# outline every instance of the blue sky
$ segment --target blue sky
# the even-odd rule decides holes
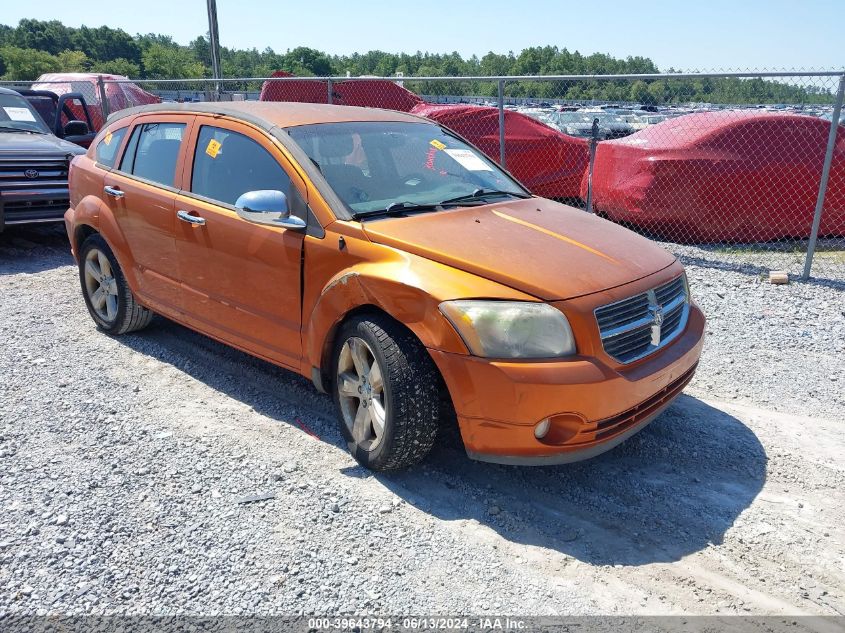
[[[309,2],[287,2],[264,0],[217,0],[221,41],[226,46],[263,49],[268,46],[280,51],[302,45],[336,53],[364,52],[368,50],[449,52],[456,51],[464,55],[517,51],[528,46],[551,44],[585,53],[602,52],[616,56],[639,55],[651,57],[662,70],[671,66],[686,70],[737,69],[845,68],[845,37],[842,0],[779,0],[765,1],[685,0],[601,0],[597,2],[555,2],[551,0],[486,0],[482,2],[432,0],[408,2],[381,0],[313,0]],[[205,0],[144,0],[140,2],[41,0],[32,4],[5,1],[0,22],[15,25],[20,18],[57,19],[70,26],[107,24],[133,33],[155,32],[171,35],[182,44],[207,31]]]

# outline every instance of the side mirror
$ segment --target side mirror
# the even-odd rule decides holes
[[[89,133],[89,128],[86,122],[78,120],[72,120],[67,122],[63,129],[64,131],[64,136],[82,136]]]
[[[260,224],[295,230],[302,230],[306,228],[306,222],[299,217],[291,216],[286,196],[281,191],[273,190],[257,190],[243,193],[235,203],[236,211],[241,218],[252,223]]]

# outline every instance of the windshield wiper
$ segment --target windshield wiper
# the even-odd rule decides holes
[[[386,208],[378,210],[358,212],[352,215],[352,219],[359,219],[368,217],[383,216],[397,216],[409,211],[415,212],[434,211],[440,208],[440,204],[421,204],[405,201],[401,202],[396,202],[389,204]]]
[[[469,201],[483,200],[489,196],[498,195],[506,195],[522,199],[533,197],[525,193],[501,190],[486,189],[480,188],[471,193],[442,201],[441,204],[451,204]]]
[[[406,201],[390,203],[385,209],[370,211],[363,211],[352,215],[352,219],[359,219],[380,216],[397,216],[409,212],[421,212],[438,211],[446,207],[460,205],[462,201],[458,200],[456,201],[446,201],[435,203],[429,203],[423,204]],[[471,204],[461,206],[479,206]]]
[[[12,132],[19,133],[42,134],[46,134],[46,132],[34,130],[30,130],[26,129],[1,126],[0,127],[0,132]]]

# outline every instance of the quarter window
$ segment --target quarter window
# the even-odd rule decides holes
[[[117,155],[117,150],[121,143],[126,133],[128,128],[124,127],[117,130],[111,131],[100,139],[95,150],[95,158],[96,162],[106,167],[110,168],[114,166]]]
[[[119,170],[153,182],[172,187],[175,183],[175,170],[185,126],[185,123],[148,123],[135,127],[120,164]]]
[[[287,196],[291,205],[295,206],[291,197],[291,179],[275,158],[259,144],[245,135],[230,130],[209,126],[202,126],[198,135],[191,180],[191,191],[195,194],[232,206],[244,192],[259,190],[280,190]]]

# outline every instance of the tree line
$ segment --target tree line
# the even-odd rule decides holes
[[[529,47],[519,52],[493,53],[465,58],[456,52],[444,54],[417,52],[412,54],[377,51],[333,56],[312,48],[298,47],[279,54],[273,50],[221,48],[223,77],[266,77],[279,69],[301,76],[375,75],[380,76],[444,76],[653,74],[660,72],[652,60],[637,55],[621,59],[600,53],[588,55],[555,46]],[[0,79],[29,81],[46,72],[86,72],[113,73],[144,80],[210,77],[211,59],[208,39],[200,35],[186,46],[178,44],[170,36],[158,34],[132,34],[106,26],[73,28],[55,20],[45,21],[22,19],[16,27],[0,24]],[[507,83],[507,96],[549,99],[628,101],[644,103],[831,103],[831,86],[799,85],[762,79],[698,78],[689,80],[622,81],[590,80],[571,82],[536,81]],[[466,80],[459,82],[408,82],[405,86],[421,94],[494,96],[498,91],[495,82]]]

